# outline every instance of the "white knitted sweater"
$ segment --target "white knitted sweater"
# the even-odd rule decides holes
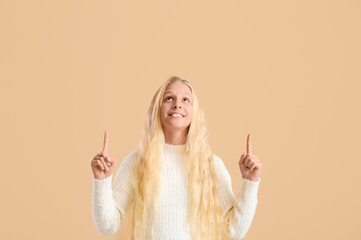
[[[186,181],[186,170],[182,153],[186,145],[176,145],[164,144],[164,150],[162,184],[158,201],[154,239],[165,240],[190,240],[191,236],[189,231],[188,214],[188,204],[189,198],[188,187]],[[136,180],[131,175],[131,169],[136,159],[136,152],[132,152],[125,157],[122,162],[115,175],[114,181],[112,185],[113,174],[106,178],[100,180],[93,177],[92,206],[92,212],[93,220],[98,231],[103,236],[116,234],[125,221],[126,215],[134,200],[134,195]],[[242,178],[241,188],[237,197],[235,197],[232,190],[231,178],[222,160],[214,154],[214,160],[216,171],[220,181],[220,195],[222,209],[225,217],[229,220],[228,225],[231,234],[227,236],[233,239],[243,239],[249,229],[254,216],[258,200],[257,196],[260,179],[257,182]],[[146,235],[150,240],[150,231]]]

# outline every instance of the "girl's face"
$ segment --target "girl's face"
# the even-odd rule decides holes
[[[193,104],[192,93],[190,89],[187,85],[180,83],[172,83],[167,86],[164,93],[160,110],[161,118],[162,123],[163,127],[170,131],[185,129],[190,125],[192,117],[193,109]]]

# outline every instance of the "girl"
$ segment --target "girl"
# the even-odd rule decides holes
[[[141,140],[136,151],[129,154],[125,157],[116,173],[112,184],[113,170],[116,164],[115,159],[109,156],[108,148],[109,144],[109,136],[105,131],[103,150],[94,157],[91,163],[93,173],[92,212],[94,222],[97,229],[102,236],[115,234],[123,224],[128,214],[129,218],[131,239],[141,240],[146,239],[180,239],[184,240],[213,239],[220,240],[223,233],[233,239],[240,239],[244,238],[252,222],[258,201],[257,196],[262,165],[259,159],[251,151],[250,134],[247,139],[247,150],[240,158],[239,165],[242,176],[242,182],[241,189],[237,198],[233,195],[231,182],[231,178],[223,162],[217,155],[213,154],[209,145],[205,117],[198,100],[195,91],[189,82],[178,77],[172,77],[161,86],[155,94],[150,105],[142,133]]]

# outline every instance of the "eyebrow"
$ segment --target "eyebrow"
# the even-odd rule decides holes
[[[169,91],[164,92],[164,95],[168,93],[175,93],[172,91],[167,90]],[[182,93],[186,95],[187,95],[191,97],[193,96],[190,95],[186,92]]]

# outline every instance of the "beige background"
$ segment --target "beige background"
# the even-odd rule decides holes
[[[123,157],[136,148],[140,137],[140,130],[152,96],[161,83],[175,74],[189,81],[194,85],[206,114],[213,151],[223,159],[232,177],[234,193],[239,192],[241,175],[238,165],[239,156],[246,150],[246,137],[249,132],[252,136],[253,151],[263,163],[259,193],[259,201],[254,220],[246,236],[246,240],[361,239],[360,149],[361,143],[360,111],[361,49],[361,1],[146,1],[129,3],[124,1],[11,1],[1,0],[0,7],[1,150],[2,154],[0,239],[103,239],[96,230],[91,213],[92,173],[89,160],[101,149],[105,128],[110,132],[110,154],[118,160],[118,168]],[[124,229],[106,239],[123,239]]]

